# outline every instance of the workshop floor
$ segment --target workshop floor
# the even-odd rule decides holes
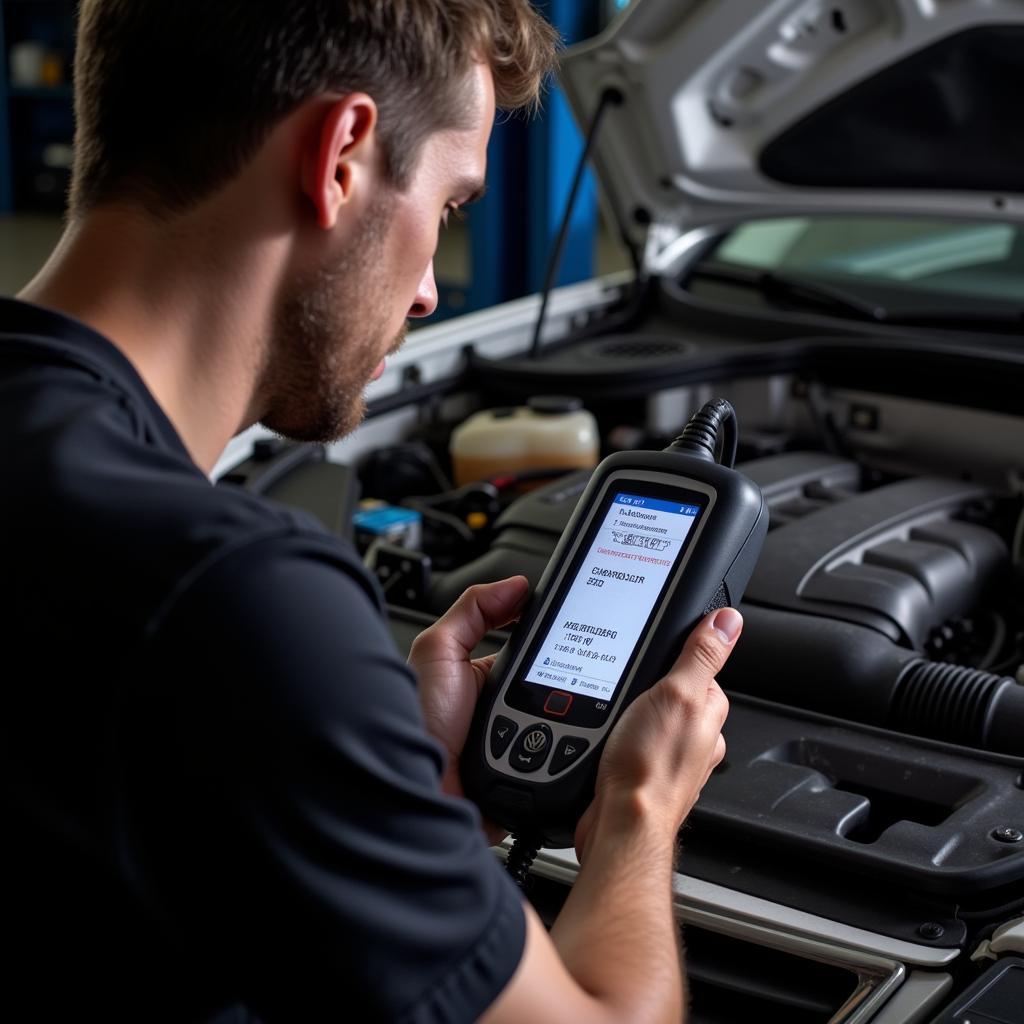
[[[32,277],[43,263],[60,237],[63,223],[59,217],[38,215],[0,216],[0,295],[12,295],[22,288]],[[453,221],[441,237],[435,260],[435,272],[439,280],[455,283],[467,282],[469,273],[468,237],[465,224]],[[603,229],[597,237],[596,270],[599,275],[626,268],[630,264],[621,244]]]

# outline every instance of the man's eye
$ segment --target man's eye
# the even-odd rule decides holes
[[[441,227],[448,228],[451,215],[460,220],[464,219],[464,215],[460,209],[454,205],[449,205],[444,208],[441,220]]]

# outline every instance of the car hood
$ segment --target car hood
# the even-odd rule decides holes
[[[653,263],[692,232],[761,216],[854,213],[1024,222],[1024,2],[1018,0],[775,0],[637,0],[599,36],[566,52],[561,81],[584,132],[593,122],[603,95],[609,97],[594,139],[593,161],[612,211],[625,237]]]

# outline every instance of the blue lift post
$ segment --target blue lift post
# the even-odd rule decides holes
[[[471,274],[468,286],[439,282],[439,305],[436,320],[491,306],[542,289],[552,244],[556,238],[583,143],[562,91],[554,83],[545,99],[542,115],[529,123],[518,117],[499,121],[494,130],[488,152],[488,193],[471,211],[468,220]],[[593,277],[597,214],[596,189],[589,171],[577,199],[557,284],[565,284]],[[600,30],[600,5],[592,0],[550,0],[536,5],[558,29],[567,44],[588,38]]]
[[[583,139],[561,88],[553,88],[547,100],[545,117],[532,126],[529,150],[530,182],[529,206],[530,228],[527,253],[527,293],[539,291],[543,286],[551,249],[559,231],[572,183],[583,148]],[[593,277],[597,218],[597,197],[593,175],[587,170],[571,217],[569,232],[556,285],[564,285]],[[545,13],[562,34],[568,45],[596,35],[600,27],[598,5],[594,0],[549,0]]]

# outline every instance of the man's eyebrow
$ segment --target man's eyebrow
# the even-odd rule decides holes
[[[465,206],[476,202],[483,198],[486,191],[486,187],[485,183],[475,178],[468,178],[460,180],[456,183],[452,191],[453,196],[464,196],[465,198],[461,200],[460,205]]]

